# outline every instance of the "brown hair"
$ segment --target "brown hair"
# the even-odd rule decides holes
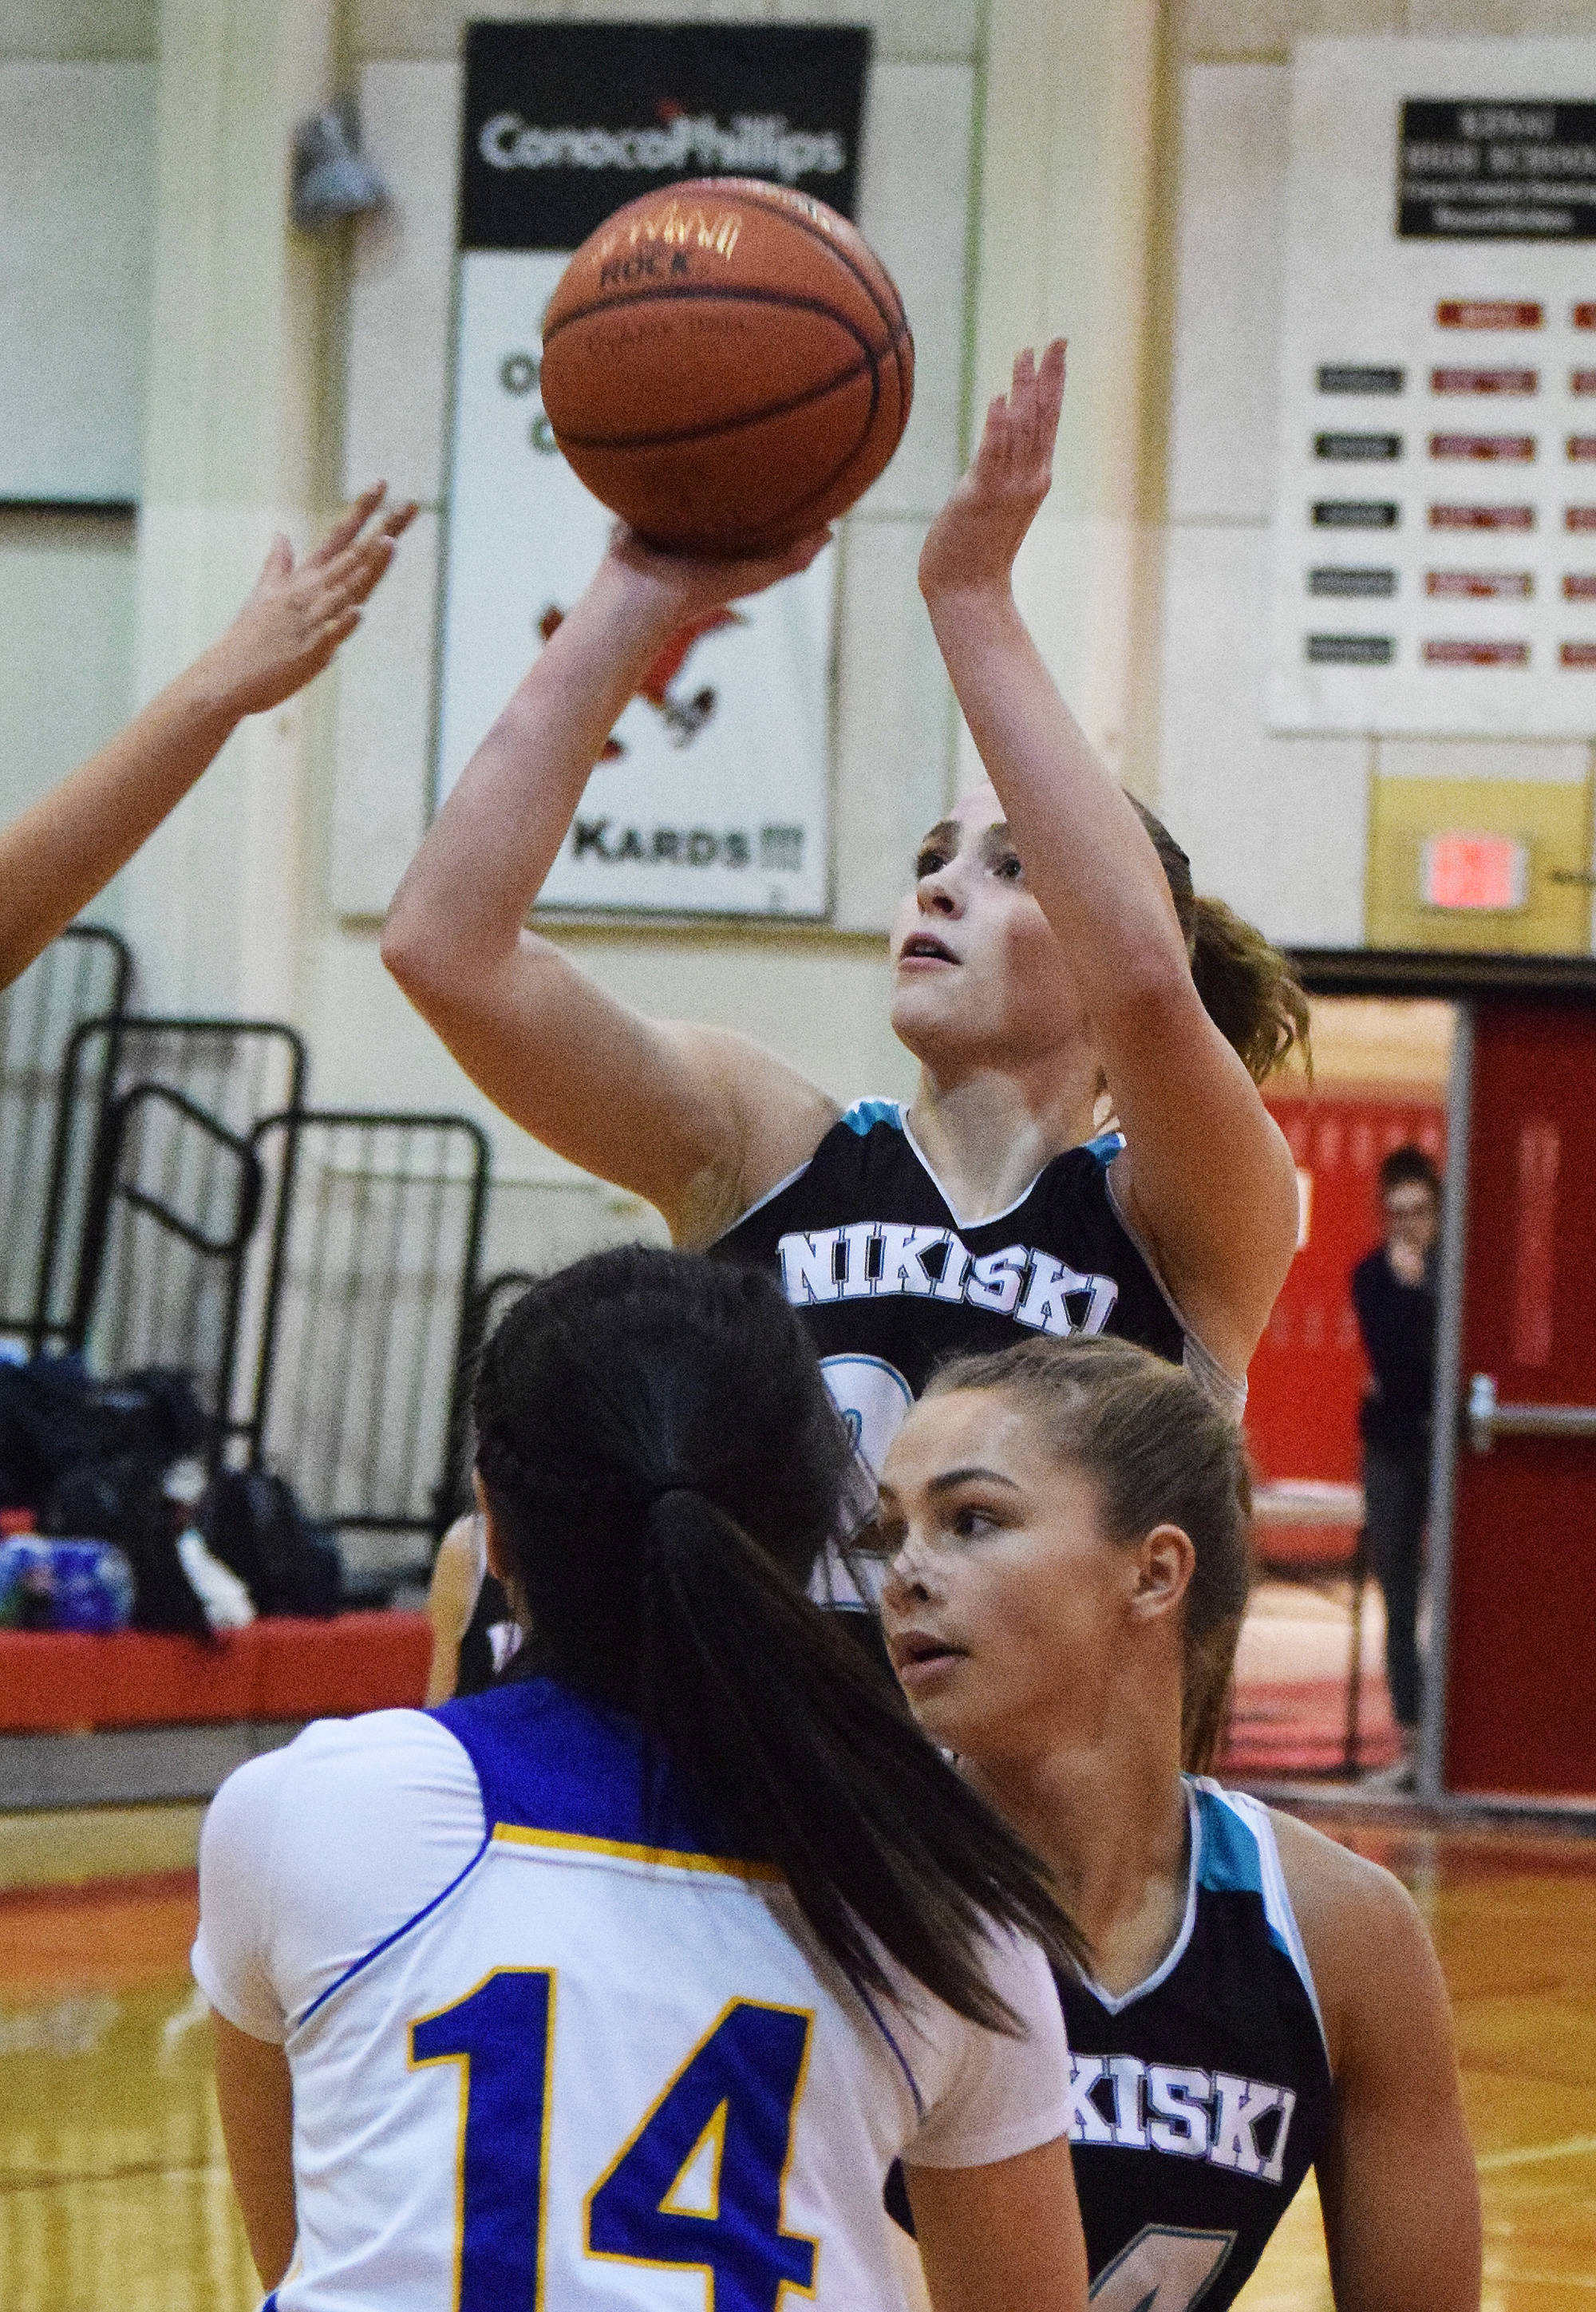
[[[1311,1063],[1308,1002],[1285,956],[1223,901],[1195,894],[1188,858],[1161,820],[1134,796],[1127,796],[1153,844],[1171,891],[1198,994],[1207,1012],[1258,1083],[1282,1065],[1294,1047]]]
[[[1133,1544],[1161,1523],[1179,1527],[1193,1543],[1196,1562],[1183,1607],[1182,1765],[1206,1772],[1217,1748],[1226,1717],[1235,1649],[1251,1582],[1251,1481],[1241,1432],[1183,1369],[1128,1341],[1100,1337],[1065,1340],[1038,1336],[996,1353],[960,1357],[937,1368],[925,1396],[974,1389],[1001,1391],[1034,1414],[1054,1455],[1084,1472],[1097,1486],[1102,1532],[1111,1543]]]
[[[1426,1152],[1413,1143],[1405,1143],[1390,1152],[1381,1161],[1377,1173],[1378,1193],[1382,1199],[1399,1187],[1416,1184],[1425,1187],[1438,1203],[1442,1190],[1441,1176],[1435,1163]]]

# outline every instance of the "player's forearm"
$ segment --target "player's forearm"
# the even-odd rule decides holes
[[[150,702],[127,728],[0,834],[0,985],[8,985],[108,883],[202,775],[241,719],[210,683],[203,659]]]
[[[972,738],[1005,811],[1029,887],[1064,945],[1100,1033],[1107,1029],[1114,1013],[1169,977],[1183,980],[1187,970],[1184,946],[1162,872],[1144,830],[1060,695],[1005,585],[927,594],[933,626]]]
[[[473,755],[403,880],[390,909],[383,938],[383,960],[413,994],[436,976],[503,958],[513,947],[561,847],[586,784],[611,731],[671,628],[605,565],[576,608],[559,626]]]

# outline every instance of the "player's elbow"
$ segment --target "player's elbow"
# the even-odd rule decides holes
[[[402,886],[388,910],[380,941],[380,954],[384,968],[410,1001],[422,1011],[458,976],[460,963],[452,952],[452,945],[434,913]]]

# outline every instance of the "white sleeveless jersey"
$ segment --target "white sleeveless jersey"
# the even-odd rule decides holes
[[[196,1972],[213,2003],[243,2028],[284,2040],[293,2075],[299,2239],[294,2266],[267,2303],[283,2312],[774,2312],[789,2291],[838,2312],[897,2312],[901,2304],[881,2205],[882,2179],[895,2157],[929,2166],[985,2164],[1054,2139],[1065,2127],[1067,2060],[1057,1994],[1039,1952],[1013,1941],[993,1946],[994,1982],[1029,2025],[1021,2043],[973,2027],[910,1984],[891,2002],[863,2001],[813,1942],[783,1883],[765,1868],[727,1858],[643,1756],[634,1729],[531,1678],[446,1707],[431,1718],[398,1712],[309,1735],[232,1779],[207,1823]],[[330,1953],[306,1938],[329,1873],[382,1878],[388,1852],[414,1896],[416,1850],[466,1830],[434,1894],[400,1920],[370,1886],[370,1944],[358,1950],[359,1883],[334,1891]],[[406,1764],[384,1791],[368,1754],[404,1721]],[[339,1794],[360,1806],[359,1835],[339,1851]],[[452,1755],[431,1785],[414,1763],[429,1744]],[[305,1838],[306,1804],[322,1818]]]

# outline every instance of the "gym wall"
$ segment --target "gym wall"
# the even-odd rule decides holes
[[[569,925],[556,933],[607,985],[659,1012],[715,1020],[769,1040],[838,1096],[907,1090],[913,1072],[888,1033],[883,932],[916,834],[971,766],[912,582],[923,527],[958,469],[967,415],[1002,383],[1013,348],[1059,328],[1072,336],[1071,385],[1055,493],[1022,560],[1020,590],[1046,654],[1115,770],[1165,810],[1199,877],[1285,941],[1361,944],[1369,824],[1395,781],[1545,781],[1590,793],[1586,747],[1275,739],[1263,729],[1261,659],[1289,48],[1297,34],[1575,30],[1580,0],[1119,0],[1061,8],[1055,0],[704,0],[702,14],[871,22],[876,34],[862,218],[904,286],[920,346],[917,410],[900,459],[845,527],[837,681],[835,915],[828,928]],[[376,954],[380,912],[424,826],[434,696],[459,28],[472,14],[680,17],[680,0],[552,7],[333,0],[14,0],[0,9],[0,74],[20,64],[145,61],[151,73],[147,327],[138,544],[76,529],[65,576],[0,514],[0,606],[27,604],[5,631],[7,806],[38,791],[197,649],[247,589],[274,526],[308,540],[344,489],[379,471],[425,509],[355,645],[311,696],[248,731],[112,894],[109,908],[137,944],[152,1003],[289,1016],[309,1035],[319,1098],[465,1108],[493,1130],[501,1181],[489,1263],[558,1257],[640,1223],[635,1209],[559,1166],[489,1113],[384,976]],[[294,237],[284,218],[284,162],[294,121],[347,84],[360,89],[368,147],[395,189],[394,213],[325,246]]]

